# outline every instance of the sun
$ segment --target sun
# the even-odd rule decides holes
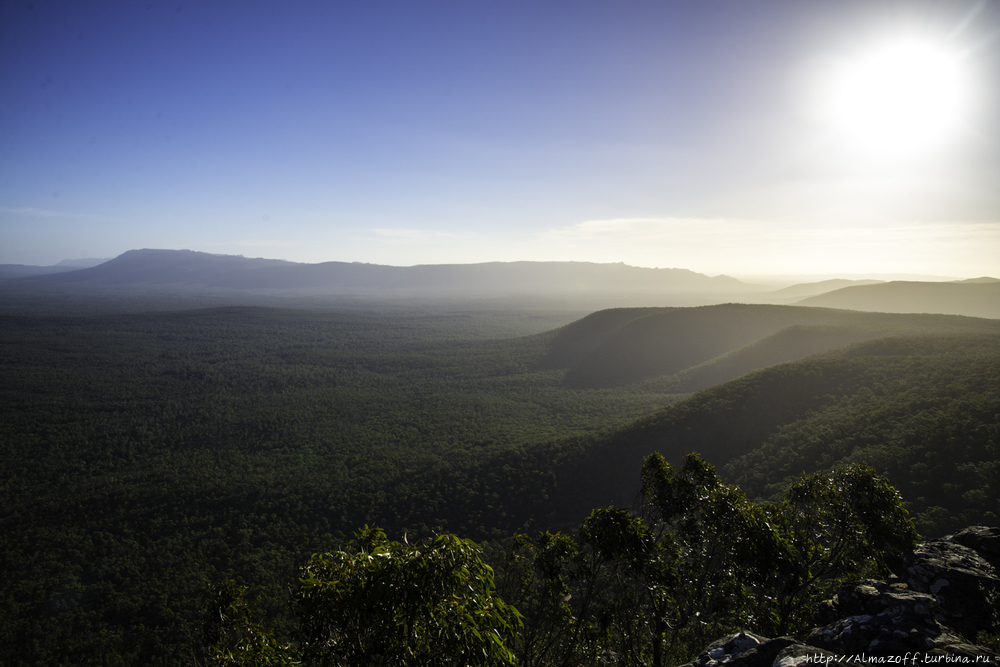
[[[841,62],[832,74],[825,105],[827,118],[841,139],[851,148],[873,157],[907,157],[946,145],[960,127],[967,96],[961,59],[959,55],[929,40],[907,39],[893,42]]]

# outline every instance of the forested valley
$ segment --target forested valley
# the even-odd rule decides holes
[[[662,453],[664,465],[701,467],[684,455],[693,453],[762,506],[779,500],[807,474],[869,466],[898,490],[918,532],[933,537],[971,523],[997,524],[1000,513],[1000,321],[950,316],[859,313],[815,308],[729,305],[722,306],[607,310],[548,332],[512,337],[511,315],[491,313],[486,332],[453,313],[445,317],[416,309],[319,311],[242,307],[123,314],[0,316],[0,393],[2,401],[0,488],[0,662],[6,664],[189,665],[204,658],[204,618],[220,591],[246,586],[254,616],[280,636],[295,626],[288,600],[311,556],[359,544],[408,544],[452,534],[476,542],[498,575],[515,577],[518,554],[572,547],[561,539],[586,521],[627,519],[616,513],[637,501],[651,453]]]

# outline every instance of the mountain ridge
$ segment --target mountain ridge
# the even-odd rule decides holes
[[[768,293],[773,298],[779,298],[783,300],[790,300],[798,298],[807,298],[850,286],[858,286],[872,284],[880,284],[886,281],[871,279],[854,280],[846,279],[829,279],[815,282],[799,283]]]
[[[685,269],[653,269],[626,265],[582,262],[494,262],[474,264],[448,264],[401,267],[365,263],[331,262],[305,264],[280,260],[213,254],[187,250],[142,249],[129,251],[96,267],[26,278],[35,283],[93,283],[119,285],[137,283],[166,284],[172,283],[234,289],[318,290],[346,292],[412,292],[429,291],[452,293],[611,292],[748,292],[759,288],[724,275],[712,277]]]
[[[939,333],[1000,333],[1000,321],[951,315],[864,312],[792,305],[739,304],[732,303],[691,308],[622,308],[599,311],[555,331],[543,367],[565,369],[565,385],[580,388],[608,388],[642,382],[657,382],[661,390],[673,393],[695,391],[766,366],[796,360],[851,344],[892,335]]]
[[[995,334],[895,336],[865,341],[805,359],[766,367],[698,392],[677,403],[582,443],[577,455],[563,463],[558,477],[560,511],[571,512],[603,504],[630,505],[639,487],[635,471],[650,452],[657,451],[676,464],[686,453],[697,452],[754,497],[771,498],[801,472],[809,473],[845,462],[865,461],[889,477],[909,502],[920,529],[941,534],[954,529],[963,521],[994,521],[999,510],[992,492],[984,498],[968,494],[965,482],[995,485],[996,448],[1000,338]]]
[[[901,313],[936,313],[988,318],[995,319],[1000,318],[1000,281],[984,277],[968,281],[952,282],[932,282],[894,281],[885,283],[847,287],[797,301],[793,305],[836,308],[872,312]]]

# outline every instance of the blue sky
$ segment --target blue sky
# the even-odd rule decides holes
[[[527,260],[575,260],[686,268],[715,275],[909,273],[972,277],[1000,272],[1000,2],[627,1],[615,2],[261,2],[247,1],[11,2],[0,4],[0,263],[49,264],[68,258],[111,257],[134,247],[177,248],[313,262],[336,260],[400,265]],[[922,151],[877,155],[850,147],[822,113],[833,70],[904,34],[954,53],[964,85],[962,113],[946,141]]]

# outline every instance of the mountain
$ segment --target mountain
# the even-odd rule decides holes
[[[999,522],[1000,320],[938,315],[868,313],[799,307],[727,304],[717,307],[620,309],[598,312],[559,330],[521,338],[469,340],[461,309],[310,310],[234,307],[126,314],[25,316],[0,312],[0,401],[7,409],[0,428],[0,518],[0,619],[0,664],[69,664],[82,655],[102,655],[108,664],[189,664],[212,586],[230,578],[249,587],[262,613],[277,619],[288,613],[287,588],[309,554],[334,549],[361,525],[378,525],[399,539],[452,531],[497,546],[514,532],[572,528],[593,507],[633,502],[643,458],[657,450],[675,464],[685,452],[698,452],[755,497],[768,499],[798,473],[866,460],[899,488],[923,534],[941,534],[958,525]],[[813,357],[764,368],[692,395],[665,395],[803,353]],[[580,389],[565,385],[571,372],[592,382],[632,382],[618,389]],[[628,373],[610,371],[604,355],[623,361]],[[856,336],[871,339],[822,353]]]
[[[10,264],[0,264],[0,280],[5,280],[67,272],[99,265],[107,261],[107,259],[82,258],[61,260],[58,264],[45,266]]]
[[[77,259],[63,259],[54,266],[65,267],[75,269],[90,268],[107,262],[111,258],[81,258]]]
[[[0,280],[7,280],[46,275],[74,271],[79,267],[66,266],[64,265],[42,266],[11,264],[0,264]]]
[[[941,315],[870,313],[796,306],[726,304],[693,308],[625,308],[600,311],[559,329],[550,343],[544,367],[565,369],[565,385],[580,388],[605,388],[652,381],[664,392],[685,393],[702,389],[769,365],[795,360],[862,341],[896,335],[971,333],[1000,333],[1000,321]]]
[[[868,279],[864,280],[831,279],[816,282],[802,283],[773,291],[768,295],[773,299],[783,302],[822,294],[847,287],[875,284],[879,284],[886,281]]]
[[[199,285],[213,288],[279,290],[321,290],[333,293],[424,293],[438,295],[477,295],[555,293],[741,293],[754,288],[733,278],[722,276],[711,277],[682,269],[657,269],[634,267],[623,264],[601,264],[581,262],[526,262],[437,265],[402,267],[357,263],[333,262],[306,264],[278,260],[213,254],[184,250],[144,250],[129,251],[101,265],[57,275],[39,276],[29,280],[47,283],[86,283],[112,285],[141,284]]]
[[[898,281],[881,284],[848,287],[799,301],[798,305],[896,313],[940,313],[989,318],[1000,318],[1000,281],[988,278],[980,278],[973,281],[955,282],[920,282]]]
[[[986,276],[982,277],[957,281],[951,281],[954,282],[969,284],[981,284],[1000,283],[1000,279]]]
[[[997,439],[1000,434],[1000,335],[886,337],[850,346],[816,358],[772,366],[700,392],[621,429],[580,444],[577,457],[563,464],[555,474],[559,491],[553,502],[560,513],[581,513],[606,503],[631,504],[639,487],[637,471],[648,454],[656,450],[676,465],[686,453],[697,452],[752,496],[772,498],[799,475],[857,461],[867,462],[889,478],[905,499],[921,533],[938,536],[967,523],[996,523],[1000,516]]]

